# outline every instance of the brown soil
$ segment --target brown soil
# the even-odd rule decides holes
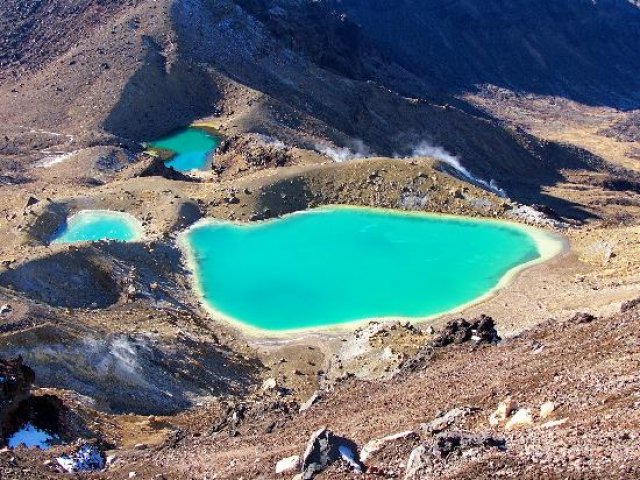
[[[523,478],[601,478],[622,479],[638,477],[638,417],[637,335],[640,313],[637,308],[586,324],[550,321],[500,345],[474,348],[465,345],[442,348],[426,362],[424,370],[404,372],[385,382],[344,380],[302,415],[286,405],[286,398],[261,394],[241,402],[243,414],[230,435],[227,428],[215,427],[226,417],[225,408],[215,403],[166,420],[181,433],[156,448],[151,441],[159,427],[136,427],[136,438],[149,440],[150,446],[143,449],[127,449],[134,436],[124,443],[116,462],[97,478],[122,478],[132,471],[142,478],[204,478],[215,474],[217,478],[282,478],[273,473],[275,462],[281,458],[302,452],[307,438],[318,426],[327,425],[337,433],[353,440],[361,447],[368,440],[411,429],[454,407],[470,406],[478,409],[455,427],[475,432],[489,432],[506,441],[506,452],[475,453],[463,461],[446,464],[439,478],[493,478],[500,476]],[[0,460],[5,478],[48,478],[54,475],[40,463],[49,454],[18,450],[11,453],[12,459],[0,453]],[[531,426],[513,430],[489,426],[488,416],[506,396],[511,396],[521,408],[529,408],[535,417]],[[374,457],[368,465],[389,473],[382,478],[402,478],[407,453],[401,445],[380,457]],[[318,478],[352,478],[341,464],[336,464]],[[554,401],[555,409],[550,417],[539,420],[537,412],[541,403]],[[132,418],[118,423],[123,430],[139,421]],[[563,421],[555,426],[544,425],[555,420]]]
[[[67,443],[48,450],[0,450],[0,479],[63,478],[49,461],[87,439],[115,458],[105,471],[78,478],[273,479],[276,460],[302,452],[311,433],[323,425],[363,446],[369,440],[410,429],[420,433],[373,455],[365,478],[403,478],[407,457],[414,446],[433,440],[418,426],[455,407],[475,407],[455,428],[505,439],[506,451],[473,451],[438,463],[426,478],[514,478],[639,479],[639,306],[622,305],[637,296],[640,279],[640,182],[636,111],[616,110],[615,102],[632,102],[635,92],[623,96],[627,71],[584,104],[549,94],[516,94],[503,87],[462,88],[420,75],[410,57],[390,62],[384,47],[386,34],[366,14],[355,23],[339,3],[275,1],[270,9],[253,0],[26,1],[6,0],[0,6],[0,357],[22,355],[37,377],[29,398],[24,387],[19,399],[48,398],[59,408],[60,437]],[[267,339],[253,337],[207,314],[196,295],[177,236],[203,216],[253,222],[332,203],[505,219],[537,226],[566,237],[568,251],[548,262],[523,271],[491,298],[419,326],[393,323]],[[209,170],[186,179],[143,152],[142,143],[195,121],[224,138]],[[55,230],[72,214],[85,208],[127,211],[144,223],[145,239],[132,244],[48,245]],[[433,349],[430,343],[448,321],[461,315],[469,319],[490,314],[505,341],[493,346],[465,344]],[[508,395],[533,413],[533,425],[514,431],[489,425],[488,417]],[[491,193],[443,160],[453,155],[475,175],[506,189],[509,199]],[[478,58],[490,51],[472,35],[457,39],[467,58]],[[352,478],[340,461],[318,478]],[[634,50],[630,42],[617,38],[598,52]],[[433,26],[433,33],[465,17],[466,5],[459,4],[461,16],[444,9],[452,23]],[[536,412],[546,400],[557,405],[551,417],[543,421]],[[470,62],[459,78],[468,82],[493,72],[474,72]],[[574,37],[577,24],[572,21],[553,35]],[[318,402],[300,414],[300,405],[317,392]],[[528,68],[512,79],[529,85]],[[586,61],[586,52],[574,45],[575,57]],[[598,73],[604,64],[587,61]],[[526,55],[541,55],[529,44]]]

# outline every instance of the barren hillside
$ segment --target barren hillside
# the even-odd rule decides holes
[[[313,479],[640,479],[639,361],[640,341],[640,9],[637,1],[617,0],[221,0],[0,0],[0,479],[90,478],[113,479]],[[509,270],[487,294],[436,318],[371,321],[319,330],[259,332],[212,309],[204,297],[183,232],[201,219],[254,224],[313,208],[354,206],[505,222],[553,243],[554,255],[543,256],[544,245],[535,242],[541,261]],[[86,210],[128,214],[143,233],[128,243],[109,240],[69,244],[53,241],[75,213]],[[180,172],[170,167],[171,150],[148,143],[190,125],[214,144],[201,171]],[[284,302],[298,291],[295,279],[260,281],[251,299],[274,292]],[[49,449],[21,448],[19,436],[36,432],[49,434]],[[405,266],[396,263],[384,279],[406,286]],[[451,288],[475,281],[475,274],[452,274]],[[240,269],[234,285],[241,289],[252,271]],[[366,263],[379,267],[379,254],[362,254]],[[290,248],[286,239],[263,253]],[[334,265],[337,279],[345,265]]]

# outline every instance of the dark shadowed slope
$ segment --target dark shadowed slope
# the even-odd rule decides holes
[[[480,2],[465,0],[442,1],[438,0],[334,0],[335,9],[348,13],[350,21],[362,26],[364,34],[382,51],[409,71],[447,91],[468,91],[478,84],[492,84],[518,91],[567,97],[588,104],[631,108],[640,105],[640,8],[626,0],[582,0],[566,1],[544,0],[491,0]]]

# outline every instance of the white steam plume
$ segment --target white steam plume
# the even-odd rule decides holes
[[[461,164],[458,158],[447,151],[442,147],[434,145],[426,141],[422,141],[412,150],[412,156],[428,157],[432,157],[445,163],[451,166],[469,180],[486,188],[500,197],[507,197],[506,192],[496,184],[496,182],[492,179],[488,182],[485,180],[475,176],[466,168]]]
[[[363,158],[371,155],[371,150],[366,146],[362,140],[357,139],[351,142],[351,148],[345,147],[337,147],[320,144],[316,144],[315,148],[319,152],[331,158],[336,162],[340,163],[357,158]]]

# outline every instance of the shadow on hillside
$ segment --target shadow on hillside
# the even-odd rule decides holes
[[[261,365],[257,360],[249,360],[211,341],[198,340],[185,336],[169,339],[145,334],[101,333],[74,325],[67,327],[47,324],[28,330],[11,334],[0,342],[0,349],[4,355],[22,355],[24,361],[34,369],[38,385],[42,387],[67,389],[94,398],[98,409],[109,412],[145,415],[171,415],[193,407],[197,397],[236,395],[245,394],[256,384]]]
[[[385,0],[346,0],[335,2],[337,9],[348,13],[350,19],[360,26],[366,37],[389,58],[424,80],[449,92],[472,92],[477,85],[490,84],[525,94],[530,93],[562,97],[590,105],[630,109],[640,107],[640,54],[640,8],[629,2],[595,2],[588,0],[553,2],[542,0],[484,1],[481,7],[474,2],[443,2],[435,0],[401,0],[391,3]]]
[[[121,94],[120,99],[105,121],[103,127],[109,132],[121,137],[138,141],[149,141],[160,137],[174,130],[187,126],[197,119],[212,113],[221,96],[217,86],[212,80],[200,67],[190,64],[179,59],[172,63],[168,62],[159,45],[149,37],[144,38],[147,48],[146,57],[142,66],[131,78]]]
[[[108,265],[99,261],[95,256],[76,251],[64,251],[52,255],[25,262],[12,269],[7,270],[0,275],[0,285],[11,289],[30,298],[56,307],[75,308],[88,308],[92,305],[96,308],[105,308],[116,303],[119,297],[119,290],[117,284],[110,274]]]
[[[187,275],[181,263],[181,254],[177,247],[158,242],[151,251],[144,243],[102,242],[79,244],[62,249],[52,254],[24,262],[0,274],[0,285],[33,299],[55,307],[72,308],[105,308],[116,304],[121,298],[128,285],[134,285],[138,292],[138,296],[152,303],[167,302],[173,305],[182,305],[180,294],[182,290],[175,280],[178,276]],[[157,282],[160,287],[152,291],[148,286]]]
[[[263,3],[250,0],[239,2],[245,9],[229,9],[218,3],[203,0],[186,4],[176,1],[171,10],[173,24],[184,54],[195,61],[208,65],[250,88],[265,92],[273,101],[263,106],[253,106],[256,118],[274,119],[267,127],[270,135],[288,134],[304,125],[327,125],[326,135],[337,143],[347,138],[362,140],[372,153],[382,156],[408,156],[424,140],[456,156],[475,175],[486,180],[493,179],[517,200],[526,203],[549,204],[561,215],[583,221],[593,215],[580,206],[544,194],[545,188],[565,181],[563,170],[600,171],[609,167],[604,162],[579,149],[542,141],[517,129],[513,129],[453,97],[444,86],[457,84],[446,77],[438,90],[438,75],[421,83],[405,72],[409,70],[420,73],[422,66],[411,59],[412,52],[437,57],[440,53],[410,42],[411,32],[398,32],[398,37],[378,34],[366,21],[392,22],[380,26],[381,31],[422,28],[417,20],[401,18],[414,8],[413,0],[402,0],[409,10],[380,1],[372,7],[366,2],[342,2],[340,9],[356,12],[349,21],[334,32],[339,38],[335,51],[324,52],[320,59],[314,46],[305,44],[308,39],[322,37],[326,25],[333,25],[335,13],[331,8],[317,7],[312,14],[299,11],[304,8],[290,4],[274,13],[276,20],[264,13]],[[358,58],[356,72],[324,62],[337,56],[351,38],[360,55],[372,54],[370,58]],[[477,78],[472,67],[466,74],[457,57],[438,57],[438,63],[427,66],[441,68],[443,76],[449,66],[463,70],[449,72],[466,87]],[[415,90],[421,94],[428,93],[430,86],[439,92],[440,100],[424,101],[404,98],[394,92]],[[487,38],[478,37],[474,48],[487,48],[496,43],[497,52],[506,47],[501,44],[500,33],[486,31]],[[461,44],[461,55],[473,56],[468,37],[450,40]],[[521,65],[520,79],[526,81],[537,78],[530,70],[536,66]],[[382,47],[389,38],[403,51],[394,57]],[[555,72],[547,72],[547,81],[539,80],[555,89]],[[387,52],[384,68],[379,68],[380,51]],[[489,70],[502,73],[499,57]],[[359,34],[344,32],[342,28],[360,28]],[[457,25],[459,18],[449,14],[448,22]],[[294,113],[290,115],[277,115],[284,110],[283,105]],[[600,92],[607,92],[610,85],[597,85]],[[560,69],[557,78],[564,79],[566,72]],[[620,87],[632,92],[629,86],[620,81]],[[562,34],[568,35],[575,26],[569,26]],[[552,16],[544,21],[557,22],[557,17]],[[327,50],[334,44],[325,38]],[[528,4],[518,7],[528,12]],[[370,77],[372,81],[353,80]],[[365,14],[356,8],[361,4]],[[427,8],[440,8],[435,3]],[[310,14],[315,21],[309,25]],[[460,9],[471,8],[465,3]],[[576,53],[564,52],[565,57]],[[579,44],[575,49],[582,52]]]

